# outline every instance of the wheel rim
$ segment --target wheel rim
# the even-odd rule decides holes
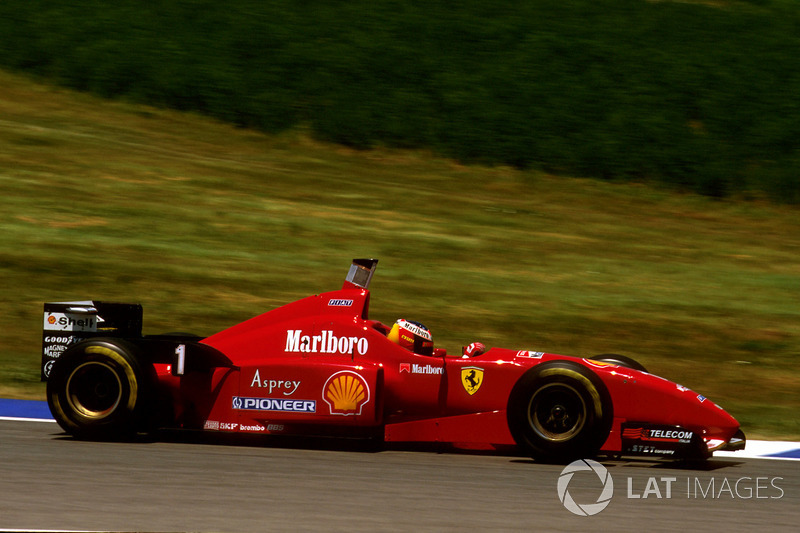
[[[528,410],[528,421],[532,429],[542,438],[552,442],[563,442],[571,439],[580,432],[586,423],[587,406],[580,393],[572,386],[561,383],[551,383],[541,387],[532,395]]]
[[[66,397],[69,405],[73,411],[87,418],[94,419],[101,419],[107,416],[116,409],[122,398],[122,384],[119,377],[113,368],[106,363],[93,361],[84,363],[76,368],[70,375],[66,385]]]

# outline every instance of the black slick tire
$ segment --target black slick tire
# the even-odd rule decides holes
[[[577,362],[566,360],[556,360],[543,363],[531,369],[520,378],[510,393],[507,413],[509,429],[518,445],[535,459],[543,462],[564,463],[577,459],[595,456],[609,435],[613,419],[612,403],[608,390],[596,374]]]
[[[47,399],[51,412],[58,423],[64,430],[78,438],[96,440],[115,440],[131,438],[146,427],[147,413],[153,388],[152,379],[136,356],[136,347],[120,339],[94,339],[81,342],[67,349],[54,365],[47,384]]]
[[[644,372],[648,372],[644,366],[633,358],[624,355],[608,353],[590,357],[592,361],[605,362],[632,369]]]

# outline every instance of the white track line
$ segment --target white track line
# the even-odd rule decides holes
[[[57,422],[53,419],[36,418],[14,417],[0,416],[0,420],[18,421],[35,422],[39,422],[54,423]],[[8,531],[6,530],[0,529],[0,532]]]

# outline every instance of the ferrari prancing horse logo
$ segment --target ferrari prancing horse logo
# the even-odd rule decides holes
[[[462,384],[469,395],[473,395],[478,391],[482,384],[483,380],[484,371],[482,368],[474,367],[464,367],[461,371],[461,378]]]

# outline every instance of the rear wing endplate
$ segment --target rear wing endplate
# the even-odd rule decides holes
[[[52,365],[69,346],[87,338],[103,336],[141,338],[142,326],[142,307],[138,304],[132,304],[96,301],[74,301],[70,302],[49,302],[44,304],[41,370],[41,381],[47,381]]]

